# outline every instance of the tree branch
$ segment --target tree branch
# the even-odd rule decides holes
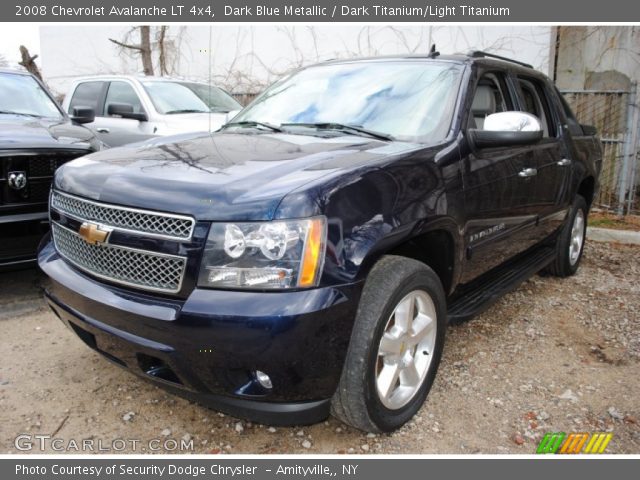
[[[111,38],[109,38],[109,41],[123,48],[133,49],[134,50],[139,51],[143,51],[142,47],[138,45],[127,44]]]

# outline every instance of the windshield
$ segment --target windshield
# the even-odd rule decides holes
[[[14,114],[32,116],[37,117],[62,118],[62,114],[54,102],[35,79],[30,76],[26,75],[6,73],[0,73],[0,114]]]
[[[388,135],[400,140],[427,142],[445,139],[449,130],[460,78],[461,69],[459,65],[441,62],[385,62],[356,62],[348,64],[320,65],[302,70],[275,84],[235,118],[234,122],[259,122],[291,129],[296,124],[339,124],[353,126]]]
[[[239,102],[238,102],[226,92],[219,88],[205,84],[193,83],[181,83],[192,91],[204,102],[210,107],[212,111],[221,111],[228,112],[234,110],[238,110],[243,109]]]
[[[213,86],[188,82],[146,81],[142,84],[150,97],[157,111],[161,114],[194,113],[201,112],[226,112],[241,108],[237,102],[219,88]]]

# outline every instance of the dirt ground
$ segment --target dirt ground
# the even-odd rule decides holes
[[[0,274],[0,453],[18,453],[13,441],[18,434],[51,435],[62,440],[58,447],[88,439],[113,453],[123,447],[115,439],[127,440],[126,452],[146,453],[151,445],[175,446],[168,439],[191,441],[196,453],[533,453],[545,432],[613,432],[607,452],[640,454],[640,247],[588,243],[580,273],[568,279],[535,276],[478,318],[449,329],[445,353],[433,390],[417,418],[399,431],[389,435],[366,435],[333,420],[305,428],[271,428],[233,419],[169,394],[108,363],[81,343],[44,307],[39,291],[44,278],[35,271]],[[53,452],[50,442],[44,451]]]

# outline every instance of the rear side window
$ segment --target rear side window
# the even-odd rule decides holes
[[[93,109],[98,116],[102,112],[99,108],[99,102],[104,84],[104,82],[98,81],[88,82],[80,83],[75,90],[69,104],[68,113],[72,115],[74,107],[89,107]]]
[[[571,134],[576,136],[580,136],[584,135],[582,127],[576,118],[568,103],[560,91],[556,89],[556,93],[558,97],[564,111],[567,121],[568,128]]]
[[[128,104],[133,106],[133,113],[144,113],[142,105],[137,94],[131,85],[125,82],[115,81],[110,83],[105,102],[105,112],[107,112],[110,104]]]
[[[519,78],[519,82],[522,98],[523,110],[537,117],[540,121],[542,125],[544,137],[556,137],[555,123],[549,107],[549,102],[546,96],[544,88],[535,79]]]

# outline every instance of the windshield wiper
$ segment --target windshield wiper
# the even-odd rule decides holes
[[[173,114],[192,113],[209,113],[203,110],[193,109],[176,109],[178,110],[173,110],[165,112],[165,114]]]
[[[334,130],[346,133],[359,134],[367,135],[379,139],[389,141],[393,141],[394,137],[388,134],[370,130],[357,125],[350,125],[333,122],[325,122],[321,123],[283,123],[280,127],[292,126],[296,126],[314,128],[321,130]]]
[[[33,117],[38,118],[42,118],[42,116],[35,114],[28,113],[22,112],[9,111],[5,110],[0,110],[0,114],[17,115]]]
[[[259,126],[267,128],[275,132],[282,132],[282,129],[278,126],[263,122],[251,121],[239,121],[237,122],[231,122],[226,124],[221,127],[224,128],[236,126],[257,127]]]

